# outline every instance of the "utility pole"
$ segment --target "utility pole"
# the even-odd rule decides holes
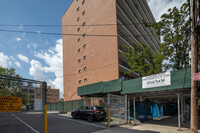
[[[197,127],[198,121],[198,97],[197,93],[198,89],[198,81],[194,81],[193,78],[193,74],[198,73],[198,44],[197,21],[197,0],[191,0],[191,113],[190,132],[193,133],[197,133],[198,131],[198,125]]]

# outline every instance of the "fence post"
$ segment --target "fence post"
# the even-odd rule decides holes
[[[182,131],[181,129],[181,125],[180,116],[181,118],[180,111],[180,94],[177,94],[177,98],[178,110],[178,131]]]
[[[41,83],[44,85],[42,85],[43,87],[43,91],[44,95],[43,93],[44,108],[44,133],[47,133],[47,98],[46,97],[47,93],[46,95],[47,91],[47,83],[45,82]]]
[[[107,100],[108,104],[107,102],[108,112],[108,128],[110,128],[110,94],[108,92],[107,96],[108,102]]]
[[[133,97],[133,104],[134,116],[134,126],[136,123],[136,110],[135,97]]]
[[[128,112],[127,107],[127,95],[125,95],[125,120],[127,124],[127,110]]]

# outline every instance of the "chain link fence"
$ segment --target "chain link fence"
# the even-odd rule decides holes
[[[82,99],[80,100],[65,101],[63,102],[49,103],[47,105],[47,110],[49,111],[53,111],[66,112],[70,112],[75,109],[79,108],[80,106],[84,105],[84,100]]]
[[[127,123],[128,115],[129,110],[128,112],[128,110],[127,95],[123,96],[119,95],[108,94],[108,106],[110,109],[110,126],[114,126],[123,124]]]
[[[46,98],[45,95],[45,88],[43,87],[44,83],[44,82],[26,79],[15,77],[11,77],[3,75],[0,75],[0,128],[0,132],[6,132],[27,133],[43,133],[45,132],[44,115],[44,107]],[[8,84],[4,86],[3,85],[3,84]]]
[[[108,117],[108,108],[110,108],[110,126],[115,126],[127,123],[128,115],[129,111],[128,104],[128,100],[126,94],[125,96],[119,95],[108,94],[107,96],[103,97],[84,97],[84,105],[95,105],[99,106],[104,107],[104,108],[107,113],[107,119]]]

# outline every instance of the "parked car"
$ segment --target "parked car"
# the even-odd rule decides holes
[[[106,113],[103,107],[97,106],[88,105],[85,105],[81,106],[81,107],[77,109],[72,111],[71,114],[72,118],[76,119],[77,118],[85,118],[89,121],[92,122],[90,121],[98,120],[102,120],[106,118]]]
[[[22,111],[26,111],[27,109],[27,108],[23,103],[21,107],[22,109]]]

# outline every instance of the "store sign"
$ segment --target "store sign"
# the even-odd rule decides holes
[[[18,97],[4,96],[0,96],[0,112],[20,112],[22,107],[22,98]]]
[[[200,73],[197,73],[193,74],[193,80],[197,81],[200,80]]]
[[[118,105],[118,112],[120,113],[124,113],[125,107],[123,102],[119,102]]]
[[[162,86],[166,86],[171,85],[171,76],[170,72],[164,72],[166,73],[162,73],[149,76],[143,77],[142,78],[142,87],[143,89],[148,88],[158,87]]]

